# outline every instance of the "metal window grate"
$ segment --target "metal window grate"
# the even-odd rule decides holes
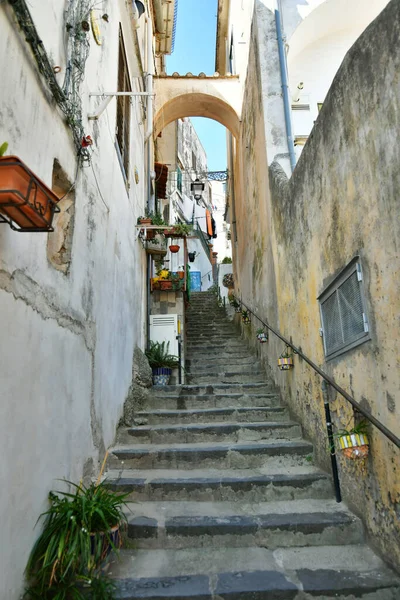
[[[327,357],[332,358],[369,339],[368,329],[362,285],[362,277],[360,263],[353,263],[345,269],[340,275],[319,298],[325,351]]]

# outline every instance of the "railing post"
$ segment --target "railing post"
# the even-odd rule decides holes
[[[332,474],[336,500],[339,504],[342,500],[338,471],[336,453],[333,434],[329,401],[329,385],[324,379],[322,382],[322,391],[324,403],[326,423],[328,437],[329,443],[329,450],[331,458]]]

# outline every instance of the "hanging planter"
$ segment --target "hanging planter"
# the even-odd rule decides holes
[[[55,212],[61,212],[57,205],[59,197],[43,182],[16,156],[2,156],[0,160],[0,222],[8,223],[13,230],[23,232],[46,232],[53,231],[52,223]]]
[[[171,245],[170,244],[169,249],[172,252],[170,253],[175,253],[179,252],[180,248],[180,246],[178,245]]]
[[[293,368],[294,364],[293,360],[293,356],[289,351],[289,347],[286,347],[286,350],[282,353],[278,359],[278,365],[281,371],[282,370],[289,370]]]
[[[268,332],[267,332],[262,328],[261,328],[257,330],[257,332],[256,336],[260,343],[266,343],[268,340]]]
[[[195,261],[196,253],[197,252],[188,252],[188,254],[189,262],[193,263]]]
[[[224,275],[222,281],[223,286],[229,289],[233,289],[234,287],[233,273],[228,273]]]
[[[335,436],[338,440],[339,448],[345,457],[354,460],[361,460],[366,458],[369,453],[369,441],[366,433],[367,421],[364,420],[356,426],[348,431],[346,430],[342,430],[336,433]]]
[[[166,241],[163,235],[157,234],[154,238],[146,242],[146,252],[152,256],[161,257],[167,255],[167,248]]]
[[[242,322],[245,324],[250,324],[251,320],[250,315],[248,311],[249,310],[242,310],[241,312],[242,318]]]

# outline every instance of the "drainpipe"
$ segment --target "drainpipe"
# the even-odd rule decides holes
[[[145,143],[147,146],[147,206],[149,211],[154,211],[154,201],[151,192],[151,146],[153,130],[153,51],[152,43],[153,31],[152,24],[149,14],[146,21],[147,27],[146,34],[147,40],[146,67],[147,71],[146,76],[146,89],[149,94],[147,97],[147,121],[145,137]],[[147,288],[146,292],[147,300],[147,347],[150,348],[150,325],[151,303],[151,290],[150,286],[151,270],[151,256],[147,255]]]
[[[283,40],[280,14],[279,10],[275,10],[275,17],[277,36],[279,55],[280,68],[284,106],[285,120],[287,139],[290,160],[291,170],[293,172],[296,165],[296,160],[291,119],[291,107],[290,103],[286,60]]]
[[[231,168],[229,174],[232,183],[231,188],[231,207],[232,217],[233,237],[232,241],[236,243],[237,241],[236,215],[235,204],[235,186],[234,169],[233,146],[233,138],[231,133],[229,133],[229,142],[230,164]]]

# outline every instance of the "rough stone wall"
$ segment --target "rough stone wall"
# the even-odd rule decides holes
[[[399,240],[400,148],[398,142],[400,123],[400,0],[394,0],[368,28],[348,53],[332,85],[320,114],[290,181],[276,162],[269,168],[270,194],[266,193],[268,178],[257,165],[266,158],[257,152],[266,100],[260,105],[258,70],[261,78],[267,76],[261,54],[258,68],[255,56],[257,40],[253,38],[243,119],[243,165],[250,161],[241,204],[237,207],[239,240],[236,270],[239,287],[246,301],[278,328],[398,436],[400,429],[398,398],[400,387],[399,364],[400,346],[399,315]],[[370,455],[364,466],[340,459],[340,476],[344,497],[364,520],[372,541],[392,564],[400,566],[400,538],[398,526],[400,503],[399,451],[375,429],[370,427]],[[326,363],[319,331],[321,326],[317,298],[323,289],[356,254],[361,258],[372,340]],[[283,344],[272,340],[260,351],[291,410],[302,422],[306,435],[314,442],[317,462],[329,468],[320,378],[296,356],[294,371],[280,373],[275,365]],[[353,410],[339,397],[332,401],[333,421],[337,428],[353,426]]]

